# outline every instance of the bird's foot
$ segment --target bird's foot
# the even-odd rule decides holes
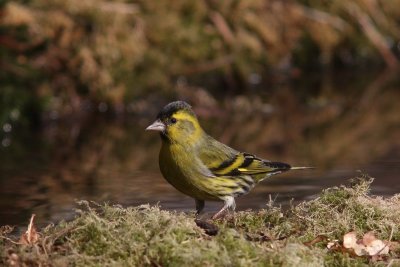
[[[230,209],[233,211],[234,211],[236,206],[235,201],[233,197],[229,196],[229,197],[224,198],[224,205],[221,210],[220,210],[215,214],[212,216],[212,220],[214,220],[225,217],[226,216],[226,212],[229,208]]]
[[[227,209],[225,208],[222,209],[216,213],[210,218],[213,220],[215,220],[223,218],[227,215],[227,211],[226,213]]]
[[[233,211],[226,210],[222,212],[218,212],[211,217],[211,221],[212,220],[224,219],[228,221],[236,219],[235,218],[235,212]]]
[[[196,207],[196,214],[195,214],[197,218],[199,216],[204,208],[205,204],[204,200],[195,199]]]

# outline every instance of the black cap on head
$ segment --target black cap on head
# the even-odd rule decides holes
[[[178,111],[183,110],[184,110],[195,116],[191,106],[187,103],[183,101],[175,101],[168,104],[161,110],[157,116],[158,119],[168,118]]]

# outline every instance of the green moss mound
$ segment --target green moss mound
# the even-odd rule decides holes
[[[259,211],[241,211],[214,223],[218,228],[218,233],[214,236],[207,235],[204,230],[196,225],[193,214],[161,210],[158,206],[144,206],[124,208],[119,206],[100,205],[83,201],[75,219],[71,221],[49,226],[41,231],[39,240],[33,245],[15,244],[7,234],[7,228],[2,226],[0,242],[0,264],[18,266],[182,266],[190,265],[195,266],[383,266],[400,264],[400,250],[398,244],[400,240],[400,195],[385,199],[368,195],[369,187],[373,179],[362,179],[349,188],[344,186],[326,189],[314,200],[303,202],[286,210],[269,203],[266,208]],[[377,238],[391,242],[391,249],[388,255],[378,259],[369,257],[358,257],[347,251],[327,249],[327,242],[334,240],[342,240],[344,234],[354,230],[360,235],[373,230]],[[319,241],[314,242],[317,236],[325,236]]]

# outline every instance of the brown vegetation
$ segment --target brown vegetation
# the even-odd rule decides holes
[[[391,1],[369,0],[324,2],[316,1],[280,1],[276,0],[262,1],[176,1],[163,3],[144,1],[129,2],[119,1],[83,1],[31,0],[25,3],[17,1],[10,1],[2,7],[0,50],[7,56],[2,59],[2,68],[14,77],[28,81],[37,96],[44,97],[56,96],[46,103],[48,108],[67,111],[79,109],[85,99],[104,101],[118,108],[124,106],[128,101],[148,93],[152,90],[171,90],[174,86],[176,77],[195,77],[206,74],[212,74],[214,78],[222,77],[229,82],[246,81],[252,73],[264,74],[268,69],[290,70],[297,66],[314,65],[332,65],[336,62],[353,65],[362,62],[376,60],[380,56],[388,67],[395,68],[400,64],[394,52],[400,37],[398,18],[400,14],[400,2],[396,0]]]

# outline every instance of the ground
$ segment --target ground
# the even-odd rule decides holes
[[[9,227],[2,227],[0,241],[0,265],[21,266],[188,266],[266,266],[400,266],[400,195],[384,198],[368,194],[372,179],[365,177],[353,179],[352,185],[326,189],[314,200],[302,202],[285,210],[273,203],[268,203],[265,209],[257,211],[241,211],[217,221],[196,221],[193,213],[174,212],[162,210],[158,207],[145,205],[126,208],[82,201],[75,219],[69,222],[62,222],[57,225],[51,225],[30,236],[26,235],[20,239],[12,235]],[[382,240],[389,250],[388,254],[380,249],[371,255],[357,256],[353,248],[346,248],[343,244],[344,235],[353,231],[360,237],[373,236],[378,240]]]

